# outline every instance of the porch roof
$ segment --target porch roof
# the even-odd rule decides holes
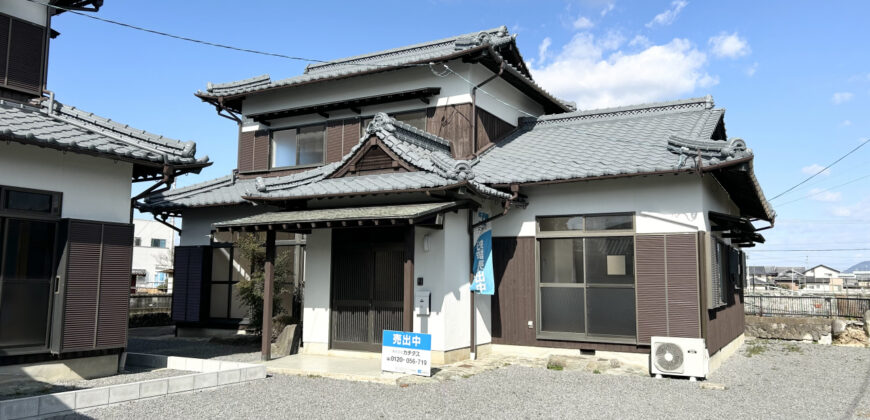
[[[429,203],[338,208],[272,212],[215,223],[214,227],[220,231],[251,228],[255,230],[262,228],[267,229],[296,231],[316,228],[350,226],[379,225],[383,220],[387,225],[404,224],[415,224],[425,221],[429,221],[431,217],[443,212],[461,207],[463,202],[436,202]]]

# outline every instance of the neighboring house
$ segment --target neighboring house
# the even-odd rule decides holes
[[[155,293],[157,292],[172,293],[172,259],[174,252],[176,231],[168,225],[154,220],[134,219],[134,245],[133,254],[132,273],[136,283],[130,285],[141,292]]]
[[[825,279],[838,278],[840,273],[839,271],[830,267],[823,265],[818,265],[805,271],[804,274],[807,277],[813,277],[819,279]]]
[[[651,336],[703,337],[712,356],[742,336],[745,263],[740,247],[763,241],[750,220],[773,221],[774,215],[754,177],[751,151],[742,140],[726,138],[723,109],[715,108],[711,97],[578,112],[573,106],[554,97],[532,80],[511,33],[501,28],[308,66],[303,75],[277,81],[265,76],[224,84],[211,84],[197,96],[240,124],[238,170],[219,179],[148,196],[140,207],[161,216],[183,215],[180,245],[176,250],[173,316],[181,327],[211,326],[220,321],[235,326],[244,318],[227,291],[253,267],[239,259],[232,242],[234,235],[258,234],[271,255],[304,239],[304,265],[303,352],[325,354],[334,349],[378,351],[384,328],[432,334],[433,363],[451,362],[510,345],[649,353]],[[491,221],[495,295],[471,294],[472,231],[485,220]]]
[[[128,299],[133,248],[131,193],[132,181],[167,186],[176,175],[198,171],[210,163],[195,157],[195,143],[173,140],[124,125],[59,102],[52,94],[44,95],[49,38],[57,34],[50,29],[50,20],[60,12],[36,1],[14,0],[0,3],[0,56],[9,58],[0,62],[0,244],[0,364],[30,363],[78,357],[100,356],[93,361],[91,373],[117,371],[119,353],[126,346]],[[79,10],[96,10],[103,1],[71,0],[51,0],[51,4]]]
[[[870,271],[853,271],[854,277],[855,275],[855,280],[860,288],[865,288],[870,289]]]
[[[835,292],[843,290],[843,281],[840,277],[840,271],[824,265],[818,265],[805,271],[804,273],[806,277],[805,284],[806,284],[805,289],[811,290]]]

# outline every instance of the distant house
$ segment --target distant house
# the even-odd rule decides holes
[[[830,267],[823,265],[818,265],[805,271],[804,273],[806,277],[805,284],[806,284],[805,289],[812,290],[833,292],[842,291],[843,289],[844,283],[839,271]]]
[[[170,139],[127,126],[62,103],[45,90],[49,39],[57,34],[50,29],[51,19],[62,12],[37,2],[11,0],[0,2],[0,80],[0,250],[0,365],[64,360],[73,357],[96,357],[92,371],[107,374],[117,370],[118,356],[127,343],[127,310],[134,242],[130,191],[134,181],[154,184],[151,190],[169,185],[177,175],[198,171],[209,164],[207,158],[195,158],[195,143]],[[78,10],[97,10],[103,2],[95,0],[53,0],[49,3]]]
[[[172,261],[175,245],[175,230],[166,224],[154,220],[140,219],[134,219],[134,240],[132,272],[135,283],[131,283],[131,287],[141,292],[165,292],[172,293],[172,280],[173,266]]]
[[[327,355],[333,350],[379,351],[384,329],[431,333],[433,363],[451,362],[506,346],[531,346],[649,354],[651,336],[702,338],[713,356],[742,337],[745,264],[741,248],[764,240],[749,220],[773,221],[775,216],[753,174],[753,154],[743,140],[727,137],[723,114],[710,97],[583,111],[553,96],[533,80],[513,36],[503,27],[308,66],[303,74],[279,81],[266,76],[208,86],[196,96],[239,123],[238,169],[222,178],[148,196],[140,206],[160,216],[183,216],[181,244],[176,250],[173,316],[182,328],[243,325],[245,312],[236,307],[235,284],[254,268],[235,247],[234,240],[243,234],[259,238],[268,256],[305,248],[283,263],[303,274],[303,351]],[[470,282],[486,266],[472,261],[491,244],[494,287],[483,289],[493,295],[473,293]],[[487,245],[471,248],[475,231]]]

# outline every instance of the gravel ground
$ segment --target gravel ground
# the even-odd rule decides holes
[[[140,337],[130,336],[128,340],[128,352],[155,354],[210,359],[215,359],[240,362],[256,362],[260,360],[259,344],[243,343],[236,345],[210,342],[208,338]]]
[[[276,376],[243,384],[96,409],[67,417],[104,419],[119,418],[361,418],[383,417],[390,418],[558,418],[586,416],[596,418],[686,418],[870,418],[870,349],[755,341],[749,342],[708,380],[728,386],[726,390],[701,389],[698,383],[680,379],[656,379],[648,377],[602,375],[578,371],[557,371],[516,366],[509,366],[463,379],[434,384],[400,387],[333,380],[318,377]]]
[[[87,389],[106,386],[176,376],[187,374],[192,372],[164,369],[148,369],[131,368],[117,375],[87,380],[58,381],[51,383],[34,382],[40,385],[41,389],[32,391],[0,396],[0,400],[22,398],[35,395],[39,395],[83,389]]]

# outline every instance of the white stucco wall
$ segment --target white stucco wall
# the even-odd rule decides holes
[[[332,244],[332,229],[317,229],[307,236],[307,240],[305,256],[303,316],[303,343],[320,343],[327,345],[329,341],[330,311],[331,256]]]
[[[267,206],[236,205],[236,206],[198,208],[184,210],[181,225],[182,231],[180,235],[180,246],[196,246],[209,245],[211,242],[211,234],[214,223],[245,217],[269,211],[275,210],[275,208]]]
[[[98,221],[125,223],[130,223],[130,211],[132,164],[104,158],[72,153],[65,153],[55,150],[14,143],[0,143],[0,184],[10,186],[62,192],[62,217]]]
[[[303,106],[416,89],[423,87],[440,87],[442,92],[431,98],[428,105],[417,99],[362,107],[360,115],[348,109],[328,112],[330,119],[338,119],[373,115],[379,112],[393,113],[424,109],[428,107],[470,103],[472,86],[453,73],[444,77],[437,76],[427,67],[420,67],[363,76],[326,83],[305,85],[251,96],[243,102],[243,114],[248,115]],[[499,97],[506,105],[481,92],[477,93],[477,103],[479,107],[516,126],[520,116],[541,115],[543,108],[504,80],[498,77],[484,86],[483,90]],[[480,65],[473,65],[455,60],[448,63],[451,69],[476,85],[494,74]],[[272,120],[270,130],[316,123],[321,123],[326,120],[318,114]],[[255,130],[260,127],[257,123],[245,123],[243,131]]]
[[[46,26],[48,8],[45,6],[25,0],[5,0],[0,3],[0,13],[8,15],[43,26]]]
[[[155,279],[155,274],[160,270],[168,269],[172,268],[172,257],[174,250],[175,231],[168,227],[154,220],[140,219],[134,219],[134,238],[141,238],[141,243],[139,247],[134,244],[133,253],[132,268],[144,270],[147,272],[145,280],[150,287],[156,286]],[[166,248],[151,247],[151,239],[163,239],[166,244]]]
[[[415,309],[414,324],[414,331],[432,334],[432,351],[446,351],[468,347],[470,334],[470,298],[469,281],[470,263],[469,236],[467,230],[467,210],[445,213],[443,229],[416,228],[415,233],[415,257],[414,264],[415,278],[424,277],[424,286],[415,286],[415,291],[429,291],[431,295],[429,316],[419,316]],[[491,342],[490,297],[477,295],[476,304],[476,333],[478,345]],[[429,251],[424,251],[424,238],[427,234],[429,238]]]
[[[505,216],[493,222],[493,236],[535,236],[535,216],[628,212],[636,213],[636,233],[675,233],[709,231],[707,212],[711,210],[735,215],[736,209],[724,191],[709,175],[702,179],[693,174],[621,178],[586,182],[577,182],[524,187],[520,192],[528,197],[529,204],[526,209],[513,209]]]

